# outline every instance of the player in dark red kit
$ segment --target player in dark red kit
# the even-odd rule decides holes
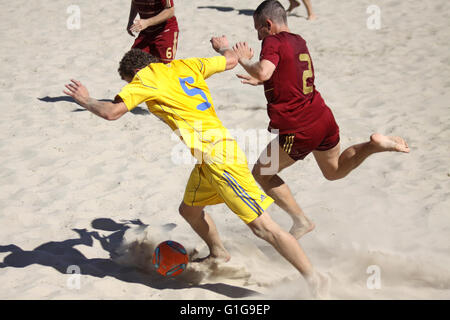
[[[267,109],[270,120],[269,130],[278,130],[278,143],[274,148],[269,144],[256,163],[252,173],[268,195],[293,218],[293,225],[290,232],[298,239],[306,233],[314,229],[314,223],[309,220],[295,200],[289,188],[278,175],[280,171],[303,159],[312,152],[325,178],[335,180],[343,178],[362,163],[370,155],[378,152],[391,151],[409,153],[409,147],[401,137],[383,135],[378,133],[372,134],[367,142],[351,146],[341,153],[339,139],[339,128],[330,109],[314,86],[314,67],[305,40],[299,35],[291,33],[287,24],[286,11],[278,1],[268,0],[261,3],[254,13],[254,25],[262,44],[262,48],[259,61],[255,63],[250,61],[253,56],[253,50],[245,43],[237,43],[233,48],[239,58],[239,62],[250,75],[238,75],[244,83],[255,85],[264,84],[265,94],[268,102]]]
[[[133,32],[140,32],[134,43],[132,48],[140,49],[157,57],[164,63],[168,63],[174,59],[176,54],[179,30],[177,21],[175,14],[174,4],[173,0],[132,0],[127,28],[128,33],[133,36]],[[139,12],[140,19],[133,21]]]

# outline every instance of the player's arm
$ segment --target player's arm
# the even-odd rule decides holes
[[[81,82],[72,79],[70,84],[66,84],[65,86],[68,90],[64,90],[63,92],[68,95],[72,97],[75,101],[88,110],[93,113],[107,120],[115,120],[119,119],[122,115],[129,111],[124,102],[118,97],[112,102],[99,101],[95,99],[90,97],[87,89]]]
[[[134,24],[129,28],[133,32],[139,32],[151,26],[157,25],[162,23],[173,17],[175,14],[175,9],[172,5],[171,7],[167,7],[157,15],[153,17],[146,19],[142,19],[136,20]]]
[[[244,69],[248,72],[251,77],[260,82],[266,81],[270,79],[276,67],[271,61],[263,59],[263,60],[253,63],[251,60],[254,54],[253,49],[248,47],[247,43],[243,42],[238,42],[233,48],[233,49],[237,56],[239,62]]]
[[[161,12],[157,15],[151,18],[147,19],[148,21],[148,26],[146,27],[150,26],[157,25],[166,21],[171,18],[175,15],[175,8],[173,7],[168,7],[170,8],[166,8]]]
[[[238,58],[234,51],[230,48],[229,43],[225,35],[224,35],[220,37],[212,37],[210,41],[212,46],[214,50],[222,55],[226,58],[226,66],[225,70],[229,70],[234,68],[238,63]]]
[[[133,1],[131,1],[130,11],[129,16],[127,27],[127,32],[132,36],[134,36],[131,30],[130,29],[133,24],[134,20],[136,17],[138,13],[138,12],[135,6],[134,5]]]
[[[196,71],[200,72],[205,79],[207,79],[216,73],[220,73],[234,68],[238,64],[238,60],[236,55],[230,47],[226,36],[219,37],[212,37],[210,40],[212,46],[215,51],[221,54],[221,56],[217,55],[209,58],[195,58],[185,59],[186,62]]]
[[[249,84],[255,86],[264,84],[263,83],[263,81],[261,81],[249,75],[237,74],[235,75],[239,78],[240,78],[242,83],[245,84]]]

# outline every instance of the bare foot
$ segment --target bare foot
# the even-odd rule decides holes
[[[384,151],[390,151],[408,153],[410,152],[408,145],[404,139],[400,137],[396,136],[385,136],[381,134],[378,133],[374,134],[370,137],[372,144],[376,147],[377,151],[381,152]]]
[[[314,14],[312,14],[308,16],[307,20],[308,20],[312,21],[317,19],[317,16]]]
[[[324,299],[329,299],[329,293],[331,284],[331,280],[328,276],[323,274],[316,271],[315,271],[313,275],[309,278],[306,279],[308,283],[311,293],[312,294],[314,298],[323,300]]]
[[[290,230],[289,233],[293,235],[297,240],[301,238],[302,236],[311,231],[315,228],[315,224],[307,218],[303,216],[298,218],[293,218],[293,225]]]
[[[199,263],[203,263],[208,264],[216,262],[228,262],[231,258],[231,257],[228,253],[224,254],[226,253],[223,254],[219,256],[215,256],[211,255],[211,254],[205,257],[201,258],[197,258],[191,261],[192,262]]]
[[[296,8],[300,6],[300,3],[297,1],[290,1],[290,5],[288,9],[285,11],[289,13]]]

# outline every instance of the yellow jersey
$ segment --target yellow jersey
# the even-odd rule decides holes
[[[149,111],[169,125],[182,139],[189,148],[194,157],[200,162],[194,167],[185,190],[184,203],[190,206],[205,206],[225,202],[229,208],[239,216],[245,223],[249,223],[262,214],[273,201],[258,186],[249,169],[245,155],[218,118],[216,114],[210,92],[205,80],[213,74],[224,71],[226,67],[226,60],[222,55],[211,58],[193,58],[181,60],[174,60],[168,64],[154,63],[139,71],[128,85],[118,94],[130,111],[143,102],[147,104]]]
[[[118,95],[130,110],[145,102],[149,111],[162,120],[178,135],[191,150],[192,154],[199,160],[203,159],[204,153],[211,149],[216,143],[225,139],[233,139],[230,135],[217,116],[214,107],[210,92],[205,79],[216,73],[225,71],[226,65],[226,59],[223,55],[210,58],[192,58],[173,61],[167,64],[159,63],[152,63],[138,72],[129,84],[124,87]]]

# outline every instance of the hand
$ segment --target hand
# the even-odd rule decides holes
[[[132,32],[139,32],[149,27],[149,24],[147,20],[145,19],[139,19],[134,21],[134,24],[128,29]]]
[[[239,61],[244,60],[251,60],[254,54],[254,52],[252,48],[249,48],[247,43],[245,42],[237,42],[233,48],[234,51],[238,57]]]
[[[131,30],[130,29],[133,24],[134,23],[129,22],[129,24],[128,24],[126,29],[127,31],[130,36],[135,37],[135,36]]]
[[[248,75],[236,74],[237,77],[243,80],[240,82],[244,84],[249,84],[255,86],[262,84],[264,82],[262,82],[255,78]]]
[[[87,102],[90,97],[87,88],[80,82],[76,80],[72,79],[71,80],[72,83],[64,85],[69,91],[64,90],[63,92],[68,95],[72,97],[75,101],[81,105],[83,105]]]
[[[221,53],[221,50],[230,48],[229,47],[229,43],[228,40],[225,35],[220,36],[222,37],[212,37],[210,41],[214,50],[219,53]]]

